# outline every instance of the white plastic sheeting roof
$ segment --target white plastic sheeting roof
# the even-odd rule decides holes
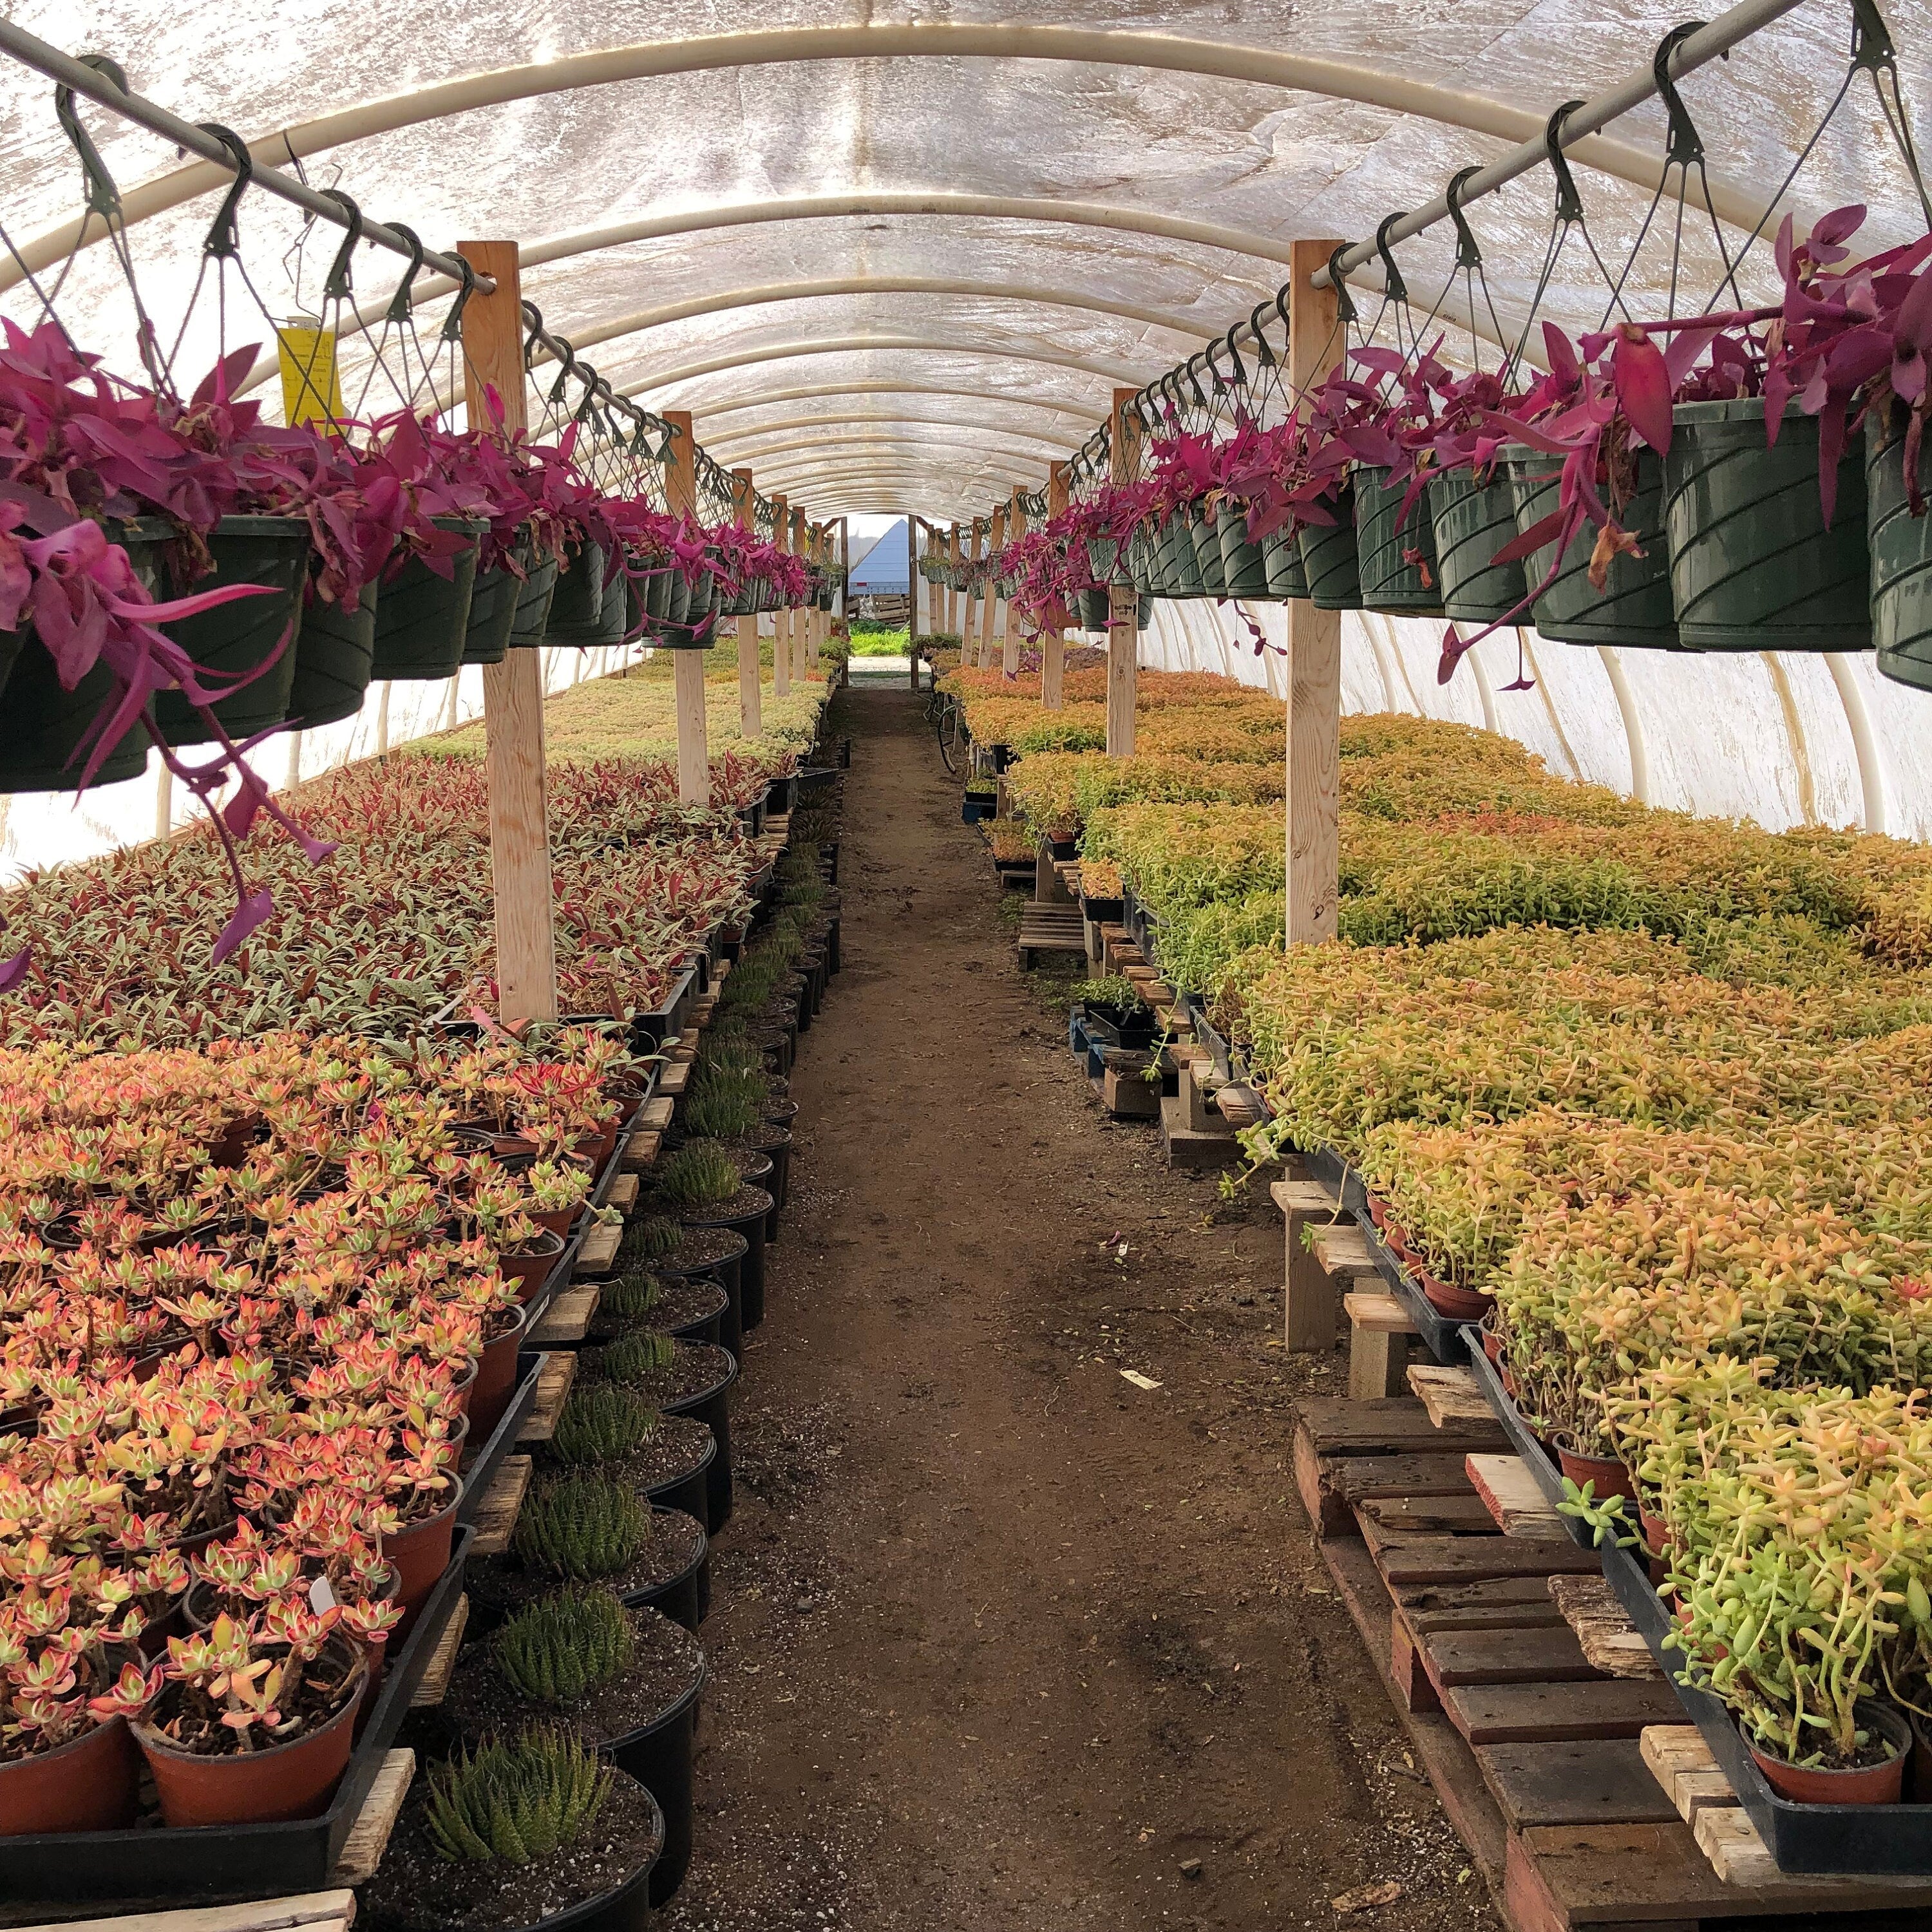
[[[688,408],[707,447],[821,518],[850,512],[965,517],[1030,486],[1104,417],[1112,386],[1148,380],[1274,294],[1292,238],[1367,236],[1384,214],[1431,198],[1459,167],[1498,160],[1565,100],[1598,94],[1644,66],[1682,9],[1652,0],[1166,0],[915,8],[904,0],[612,0],[594,7],[310,0],[240,16],[226,0],[14,0],[8,17],[65,50],[113,55],[137,89],[191,120],[214,120],[440,247],[476,236],[524,242],[526,292],[616,386],[657,408]],[[1877,679],[1868,661],[1661,658],[1536,644],[1537,689],[1502,694],[1514,664],[1436,687],[1433,629],[1366,618],[1348,626],[1348,701],[1490,717],[1570,768],[1674,802],[1786,823],[1812,817],[1932,830],[1932,792],[1910,754],[1925,700]],[[1807,0],[1682,86],[1727,214],[1754,211],[1776,190],[1844,78],[1851,22],[1845,0]],[[169,340],[196,274],[216,178],[152,136],[87,106],[82,114],[127,198],[141,288]],[[62,258],[80,176],[40,77],[0,60],[0,217],[32,262]],[[1856,200],[1873,208],[1862,244],[1900,240],[1921,226],[1916,200],[1862,80],[1819,145],[1790,198],[1801,217]],[[1636,230],[1658,176],[1665,116],[1653,102],[1572,151],[1593,234],[1613,267]],[[1504,335],[1526,313],[1550,226],[1551,178],[1539,169],[1472,211]],[[258,193],[242,205],[244,256],[271,313],[314,307],[338,236]],[[75,335],[132,373],[131,310],[110,252],[94,246],[74,260],[59,305]],[[1145,648],[1154,656],[1258,665],[1212,606],[1162,605]],[[1910,105],[1932,100],[1932,0],[1883,0]],[[1543,311],[1573,329],[1598,322],[1604,292],[1583,250],[1570,250]],[[1454,247],[1447,224],[1402,246],[1400,262],[1425,305],[1443,286]],[[1669,256],[1654,246],[1634,266],[1633,307],[1660,308]],[[358,264],[358,298],[380,306],[400,265],[365,250]],[[1708,236],[1690,223],[1685,276],[1701,299],[1716,280]],[[181,366],[198,376],[216,346],[207,303],[190,324]],[[232,292],[229,345],[264,334]],[[32,298],[14,286],[0,310],[31,320]],[[1752,256],[1756,290],[1771,268],[1763,242]],[[419,310],[425,336],[441,319],[440,298]]]

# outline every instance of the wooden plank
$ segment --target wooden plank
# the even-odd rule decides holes
[[[1466,1454],[1472,1450],[1503,1450],[1508,1444],[1501,1425],[1492,1418],[1436,1427],[1420,1402],[1406,1396],[1362,1404],[1339,1397],[1306,1397],[1296,1401],[1292,1411],[1297,1430],[1306,1435],[1317,1454],[1338,1455],[1382,1455],[1411,1451]]]
[[[1411,1331],[1397,1327],[1384,1315],[1372,1319],[1358,1319],[1356,1304],[1364,1298],[1352,1294],[1342,1298],[1351,1322],[1348,1388],[1352,1400],[1371,1400],[1398,1394],[1405,1385]],[[1370,1298],[1372,1302],[1388,1301],[1388,1297]]]
[[[1285,1214],[1300,1211],[1312,1216],[1326,1211],[1333,1218],[1343,1212],[1339,1196],[1324,1184],[1310,1180],[1285,1180],[1270,1184],[1270,1197]]]
[[[636,1120],[636,1126],[639,1131],[661,1132],[670,1127],[674,1118],[674,1109],[670,1100],[654,1094],[640,1110]]]
[[[528,1336],[527,1346],[542,1348],[582,1341],[595,1315],[602,1290],[598,1284],[593,1282],[567,1288],[554,1297],[542,1319]]]
[[[773,613],[774,698],[786,697],[790,690],[792,655],[792,613],[788,607]],[[773,544],[782,551],[793,550],[792,523],[785,495],[774,493],[770,500],[774,508]],[[767,820],[767,830],[771,829],[772,821]]]
[[[1495,1526],[1484,1503],[1466,1487],[1457,1492],[1441,1492],[1433,1496],[1387,1496],[1366,1498],[1356,1506],[1365,1527],[1372,1523],[1383,1541],[1419,1533],[1495,1534]],[[1370,1539],[1372,1552],[1377,1544]]]
[[[414,1774],[416,1756],[411,1749],[392,1749],[386,1752],[354,1820],[329,1876],[337,1884],[357,1886],[372,1879],[378,1868]]]
[[[1556,1540],[1568,1539],[1566,1520],[1544,1496],[1534,1478],[1520,1456],[1475,1454],[1467,1457],[1466,1466],[1473,1485],[1498,1527],[1506,1534]]]
[[[1333,940],[1336,937],[1339,904],[1339,719],[1340,708],[1341,628],[1340,616],[1302,598],[1288,602],[1286,798],[1286,938],[1290,944]],[[1288,362],[1292,393],[1300,397],[1313,394],[1343,352],[1344,333],[1337,325],[1337,292],[1316,286],[1311,278],[1340,244],[1312,238],[1291,242],[1288,282]]]
[[[478,1507],[474,1521],[471,1554],[479,1556],[500,1554],[506,1550],[531,1479],[533,1460],[529,1456],[512,1454],[504,1457]]]
[[[1546,1577],[1551,1574],[1594,1573],[1600,1566],[1596,1552],[1577,1547],[1501,1536],[1420,1535],[1392,1542],[1378,1554],[1378,1565],[1391,1586],[1402,1583],[1460,1583],[1505,1576]]]
[[[614,1178],[606,1194],[604,1204],[627,1216],[635,1210],[640,1191],[639,1180],[635,1172],[623,1172]]]
[[[1521,1628],[1559,1623],[1563,1620],[1549,1596],[1546,1577],[1532,1576],[1486,1579],[1463,1584],[1405,1583],[1393,1586],[1392,1594],[1414,1629],[1420,1632],[1438,1628]]]
[[[1354,1534],[1356,1529],[1354,1508],[1373,1497],[1466,1496],[1470,1492],[1462,1458],[1454,1455],[1402,1454],[1382,1456],[1322,1458],[1310,1453],[1304,1462],[1298,1438],[1294,1466],[1303,1504],[1320,1535]]]
[[[1475,1748],[1474,1756],[1508,1825],[1514,1830],[1531,1826],[1667,1822],[1676,1814],[1643,1761],[1639,1743],[1628,1738],[1484,1745]]]
[[[1549,1586],[1552,1601],[1576,1636],[1586,1656],[1605,1674],[1634,1678],[1661,1678],[1664,1673],[1606,1579],[1599,1576],[1552,1576]]]
[[[1352,1292],[1343,1295],[1343,1306],[1352,1327],[1359,1330],[1394,1335],[1414,1335],[1417,1331],[1415,1324],[1405,1308],[1391,1295],[1376,1290]]]
[[[578,1276],[604,1277],[614,1272],[623,1234],[621,1225],[599,1225],[591,1228],[579,1250],[574,1270]]]
[[[1367,1248],[1366,1239],[1359,1227],[1351,1221],[1316,1230],[1310,1244],[1321,1266],[1330,1274],[1379,1279],[1379,1272]]]
[[[682,1096],[688,1084],[692,1071],[691,1063],[674,1063],[660,1072],[658,1082],[658,1093],[675,1098]]]
[[[468,1619],[470,1606],[466,1593],[460,1596],[439,1642],[411,1700],[411,1708],[428,1708],[440,1704],[445,1697]]]
[[[60,1923],[60,1932],[289,1932],[290,1928],[347,1924],[356,1917],[356,1902],[352,1892],[338,1888],[224,1906],[193,1907]]]
[[[680,802],[704,808],[711,802],[704,652],[690,650],[674,650],[673,672]],[[697,508],[696,446],[690,411],[669,408],[661,412],[671,431],[664,440],[663,483],[670,514],[695,515]]]
[[[1646,1726],[1666,1721],[1682,1711],[1674,1689],[1667,1684],[1597,1677],[1589,1681],[1515,1684],[1470,1684],[1444,1690],[1444,1710],[1472,1744],[1628,1737],[1637,1739]]]
[[[1270,1195],[1285,1216],[1284,1340],[1288,1351],[1324,1353],[1334,1346],[1337,1333],[1340,1301],[1336,1283],[1308,1246],[1309,1231],[1334,1225],[1342,1212],[1339,1198],[1325,1187],[1311,1181],[1285,1180],[1272,1184]]]
[[[1466,1368],[1426,1364],[1412,1364],[1408,1372],[1408,1387],[1423,1402],[1432,1421],[1439,1426],[1447,1420],[1478,1420],[1492,1414],[1472,1372]]]
[[[1418,1639],[1432,1679],[1444,1689],[1461,1684],[1558,1683],[1598,1681],[1600,1676],[1587,1660],[1574,1635],[1565,1624],[1501,1630],[1442,1630],[1422,1634]]]
[[[735,620],[740,711],[740,736],[748,740],[762,734],[762,689],[757,616],[740,616]],[[732,492],[736,520],[748,530],[753,526],[755,494],[752,470],[741,467],[731,471]]]
[[[532,1411],[518,1438],[520,1443],[549,1440],[554,1433],[556,1420],[576,1376],[579,1357],[573,1352],[563,1352],[547,1356],[539,1377]]]
[[[623,1174],[634,1176],[647,1171],[655,1162],[661,1146],[662,1134],[658,1131],[634,1132],[627,1144],[622,1162]]]
[[[1109,587],[1106,752],[1109,758],[1132,758],[1136,746],[1138,593],[1132,584],[1114,584]],[[1141,424],[1132,406],[1138,392],[1130,387],[1116,386],[1113,390],[1110,428],[1111,476],[1114,484],[1125,485],[1133,482],[1138,465]]]

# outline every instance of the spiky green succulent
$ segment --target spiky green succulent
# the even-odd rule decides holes
[[[500,1676],[522,1696],[552,1704],[568,1704],[610,1683],[629,1667],[636,1646],[630,1618],[616,1597],[606,1588],[580,1586],[570,1587],[524,1607],[502,1626],[494,1639],[494,1663]]]
[[[541,1860],[570,1844],[593,1822],[611,1790],[615,1774],[578,1738],[557,1727],[532,1724],[510,1741],[489,1740],[429,1770],[424,1823],[432,1845],[440,1856],[452,1862],[488,1861],[520,1864]]]
[[[584,1580],[609,1576],[627,1568],[644,1549],[650,1535],[650,1507],[632,1489],[592,1473],[576,1472],[535,1487],[524,1503],[512,1534],[512,1548],[524,1564],[559,1577]]]
[[[725,1148],[715,1141],[692,1141],[662,1160],[653,1176],[653,1196],[656,1202],[675,1210],[716,1206],[730,1200],[742,1185],[740,1172]]]
[[[598,1299],[598,1317],[628,1324],[646,1319],[662,1299],[662,1291],[656,1277],[646,1269],[634,1269],[619,1276],[604,1285]]]
[[[604,1382],[630,1388],[646,1382],[668,1370],[674,1359],[674,1344],[670,1336],[642,1330],[622,1336],[599,1352],[596,1364],[597,1373]]]
[[[545,1454],[548,1460],[577,1467],[587,1467],[632,1454],[647,1440],[660,1421],[657,1411],[631,1390],[612,1382],[598,1382],[575,1387],[564,1404]]]
[[[620,1247],[620,1261],[626,1270],[663,1259],[675,1252],[683,1243],[686,1232],[675,1219],[666,1215],[649,1215],[628,1222]]]

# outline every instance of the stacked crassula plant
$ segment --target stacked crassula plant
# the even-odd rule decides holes
[[[600,1293],[598,1304],[598,1317],[628,1326],[644,1321],[656,1307],[661,1294],[657,1279],[646,1270],[631,1270],[608,1282]]]
[[[676,1346],[670,1337],[648,1331],[638,1331],[623,1336],[601,1351],[598,1358],[598,1373],[603,1379],[621,1385],[634,1385],[648,1382],[672,1366]]]
[[[512,1550],[525,1564],[560,1577],[589,1580],[614,1575],[630,1565],[645,1546],[650,1532],[650,1508],[632,1490],[595,1474],[579,1472],[535,1488],[520,1514],[512,1537]]]
[[[561,1729],[532,1724],[508,1741],[490,1740],[430,1769],[423,1821],[430,1843],[440,1856],[452,1862],[486,1861],[520,1864],[542,1860],[568,1846],[594,1822],[611,1790],[614,1774],[591,1749]]]
[[[493,1660],[498,1673],[515,1690],[526,1698],[553,1705],[566,1705],[616,1680],[629,1666],[635,1647],[629,1616],[614,1595],[602,1589],[578,1588],[563,1590],[524,1607],[502,1625],[494,1640]]]
[[[663,1159],[652,1176],[652,1193],[656,1204],[674,1210],[710,1208],[730,1201],[742,1186],[740,1172],[725,1149],[714,1141],[694,1141]]]
[[[659,1421],[656,1411],[628,1388],[612,1382],[595,1382],[574,1388],[560,1412],[546,1453],[550,1459],[571,1466],[590,1466],[630,1454],[650,1438]]]

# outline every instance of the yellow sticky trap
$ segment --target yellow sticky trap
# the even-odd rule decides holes
[[[344,411],[338,375],[336,332],[311,318],[297,317],[277,326],[278,352],[284,406],[284,421],[290,426],[310,422],[340,422]]]

